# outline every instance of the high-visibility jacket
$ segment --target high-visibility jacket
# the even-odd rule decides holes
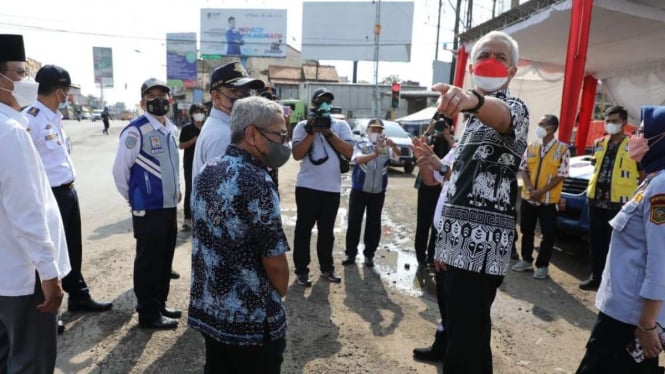
[[[628,201],[639,184],[639,173],[637,163],[629,157],[627,146],[630,136],[626,136],[618,146],[617,152],[612,172],[610,188],[610,198],[611,202],[620,203],[624,203]],[[587,195],[589,199],[595,199],[597,181],[605,154],[607,150],[610,136],[606,136],[597,140],[594,144],[594,151],[593,158],[595,162],[595,167],[593,175],[589,181]]]
[[[530,181],[535,190],[540,189],[549,183],[558,176],[558,170],[562,162],[562,158],[568,150],[567,145],[560,141],[556,140],[545,155],[541,159],[541,147],[544,145],[540,142],[531,143],[527,148],[527,158],[526,163]],[[539,201],[544,204],[554,204],[559,202],[563,185],[562,181],[540,197]],[[526,200],[530,199],[529,195],[526,189],[522,189],[522,198]]]

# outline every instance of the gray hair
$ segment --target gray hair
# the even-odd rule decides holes
[[[244,138],[245,134],[245,130],[249,125],[253,125],[259,128],[268,128],[272,123],[276,114],[283,116],[283,109],[281,105],[277,103],[260,96],[251,96],[249,97],[240,99],[235,102],[233,106],[231,118],[231,144],[239,144]]]
[[[472,63],[475,63],[481,45],[488,41],[492,39],[501,39],[507,42],[511,47],[511,58],[512,56],[511,67],[518,65],[519,59],[519,50],[518,43],[511,36],[504,32],[500,31],[491,31],[476,41],[472,49],[470,54]]]

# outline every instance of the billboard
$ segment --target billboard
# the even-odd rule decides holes
[[[201,57],[205,59],[218,59],[225,56],[254,57],[286,57],[286,43],[287,13],[285,9],[201,9],[201,39],[200,43]]]
[[[178,87],[193,88],[198,86],[197,79],[197,57],[196,32],[190,33],[166,33],[166,46],[167,62],[166,66],[167,74],[167,84],[171,87]]]
[[[113,72],[112,49],[107,47],[93,47],[93,59],[94,79],[95,83],[103,84],[103,87],[113,87]]]
[[[301,58],[306,59],[313,59],[365,61],[373,61],[375,48],[374,31],[377,10],[380,6],[380,22],[381,26],[380,37],[379,60],[384,61],[410,62],[414,2],[312,2],[304,1],[303,6],[302,49]]]

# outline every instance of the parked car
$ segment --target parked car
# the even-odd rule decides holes
[[[92,113],[92,118],[91,118],[93,122],[97,120],[101,120],[101,115],[103,111],[102,109],[94,109]]]
[[[384,127],[383,134],[389,138],[399,147],[400,151],[399,159],[390,161],[390,166],[403,167],[407,174],[411,174],[415,166],[415,158],[411,146],[411,137],[409,133],[404,130],[404,128],[394,121],[382,120]],[[354,144],[366,139],[367,135],[367,128],[370,118],[357,118],[349,121],[353,136]]]
[[[89,111],[85,110],[82,110],[80,115],[82,120],[88,120],[92,119],[92,115]]]
[[[587,234],[589,227],[588,221],[587,190],[588,183],[594,171],[594,167],[591,163],[592,159],[591,155],[571,157],[569,167],[569,176],[564,179],[560,205],[557,220],[557,231],[580,234]]]

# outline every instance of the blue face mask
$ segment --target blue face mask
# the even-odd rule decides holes
[[[319,105],[318,109],[321,111],[325,111],[330,112],[332,107],[332,106],[330,103],[324,102],[323,103]]]

